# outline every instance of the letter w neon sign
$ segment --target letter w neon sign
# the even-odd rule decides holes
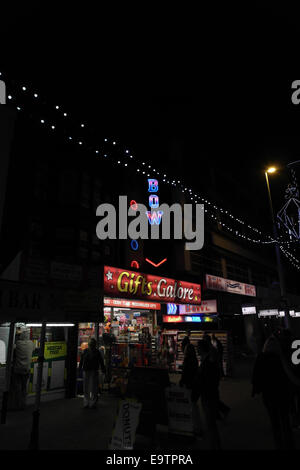
[[[151,225],[155,225],[153,224],[159,225],[161,221],[163,213],[163,211],[152,211],[154,212],[147,211],[146,213],[148,220]]]

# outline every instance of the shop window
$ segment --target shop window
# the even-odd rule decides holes
[[[101,188],[99,184],[95,184],[95,186],[93,194],[93,209],[95,210],[103,201],[101,195]]]
[[[81,207],[89,208],[90,206],[90,198],[91,194],[90,183],[90,176],[86,173],[84,173],[82,180],[81,192],[81,196],[80,203]]]
[[[208,273],[213,275],[222,277],[223,275],[221,260],[220,256],[215,253],[211,252],[196,253],[192,252],[191,255],[192,270],[198,272],[200,271],[204,273]]]
[[[79,236],[80,240],[84,242],[88,242],[88,232],[84,230],[80,230]]]
[[[228,259],[226,261],[227,274],[227,278],[233,280],[245,283],[249,283],[249,280],[248,265],[240,263],[241,262],[238,263],[235,261]]]
[[[58,200],[59,203],[63,205],[76,204],[78,196],[78,192],[79,176],[77,172],[69,170],[65,170],[60,172],[59,177]]]
[[[93,234],[92,237],[92,241],[93,245],[99,245],[101,241],[97,236],[98,235]]]
[[[53,390],[64,389],[66,385],[66,375],[67,341],[65,328],[61,327],[46,327],[46,333],[44,355],[43,373],[42,382],[42,391],[46,392]],[[36,390],[38,362],[38,349],[40,346],[41,327],[30,327],[30,339],[34,342],[35,348],[32,357],[31,369],[28,387],[29,396],[35,394]]]
[[[97,262],[101,260],[101,255],[100,253],[96,251],[92,251],[92,261]]]
[[[88,257],[89,252],[87,248],[81,247],[80,246],[78,253],[79,258],[82,259],[87,259]]]
[[[73,228],[67,227],[57,227],[55,231],[55,236],[56,240],[63,241],[67,241],[74,240],[75,238],[75,231]]]
[[[266,275],[253,270],[252,272],[252,276],[253,284],[264,287],[269,287],[269,284]]]

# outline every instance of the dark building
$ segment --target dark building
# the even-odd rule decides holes
[[[202,285],[202,300],[217,300],[217,311],[213,322],[177,323],[175,329],[229,331],[237,348],[252,347],[252,336],[263,336],[266,326],[278,324],[283,319],[262,320],[255,316],[242,317],[242,306],[251,304],[258,309],[281,309],[277,270],[274,259],[273,246],[252,244],[247,238],[257,238],[235,219],[226,222],[234,234],[238,229],[240,236],[233,235],[222,224],[224,219],[222,211],[227,210],[227,200],[221,188],[226,180],[239,214],[247,206],[243,219],[252,225],[254,217],[248,221],[248,213],[254,213],[257,201],[252,192],[246,191],[238,184],[233,184],[231,174],[223,168],[218,172],[210,162],[208,149],[200,150],[198,157],[203,171],[197,175],[198,168],[184,168],[191,149],[188,136],[184,131],[180,134],[178,125],[172,130],[172,120],[165,116],[169,126],[165,134],[156,122],[152,143],[150,129],[142,136],[145,140],[144,161],[140,156],[131,158],[131,151],[125,151],[121,142],[101,136],[102,144],[100,149],[93,141],[94,136],[79,130],[69,143],[70,130],[60,126],[55,133],[49,124],[43,129],[40,110],[19,113],[14,124],[14,133],[8,158],[9,168],[1,234],[0,262],[5,293],[10,287],[4,281],[14,281],[13,291],[20,290],[19,297],[26,296],[26,290],[43,298],[50,295],[57,308],[50,307],[47,299],[44,312],[39,308],[22,308],[2,308],[2,321],[37,322],[42,320],[71,323],[76,326],[66,332],[69,353],[67,366],[70,394],[74,393],[74,365],[78,357],[78,326],[81,322],[98,324],[104,322],[105,308],[103,301],[103,266],[111,266],[194,283]],[[118,208],[120,195],[127,195],[128,201],[136,201],[147,205],[149,196],[147,178],[158,178],[160,204],[202,202],[196,197],[190,198],[192,191],[182,187],[180,180],[185,181],[190,173],[194,190],[207,199],[205,221],[205,247],[197,251],[184,250],[184,240],[145,240],[140,242],[138,250],[132,248],[129,240],[99,240],[96,234],[97,222],[96,209],[100,204],[110,203]],[[239,285],[255,286],[255,296],[243,295],[211,289],[207,284],[207,275],[216,276]],[[295,296],[298,287],[292,272],[287,271],[287,306],[300,305],[300,299]],[[166,306],[162,305],[156,319],[162,329],[174,330],[174,324],[165,322]],[[80,146],[79,139],[90,144]],[[295,318],[292,326],[297,329],[298,324]],[[159,268],[154,265],[165,259]],[[150,165],[152,154],[155,160]],[[233,213],[235,204],[231,201]],[[53,330],[52,337],[58,334]]]

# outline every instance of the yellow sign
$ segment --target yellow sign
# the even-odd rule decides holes
[[[65,342],[46,342],[45,345],[44,356],[46,360],[56,359],[60,357],[63,357],[67,355],[67,346]]]

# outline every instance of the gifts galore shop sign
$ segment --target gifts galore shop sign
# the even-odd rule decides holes
[[[141,299],[154,300],[164,302],[184,303],[193,304],[201,304],[201,288],[200,284],[196,284],[184,281],[179,281],[172,279],[143,273],[135,272],[124,269],[107,266],[104,266],[104,292],[106,295],[126,297]]]

